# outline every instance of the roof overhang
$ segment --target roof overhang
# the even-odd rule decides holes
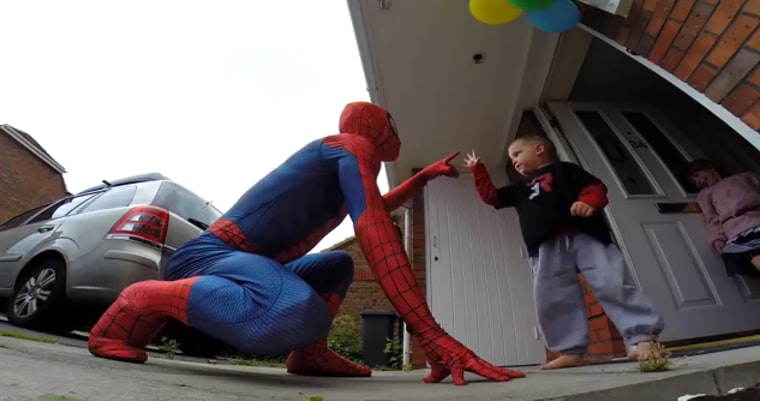
[[[537,31],[526,18],[520,18],[508,24],[492,26],[477,22],[469,13],[468,0],[425,0],[403,1],[381,0],[348,0],[349,7],[371,100],[389,110],[396,121],[403,144],[399,160],[385,165],[390,188],[410,176],[413,169],[423,167],[456,151],[466,152],[474,148],[488,166],[503,166],[508,143],[514,136],[522,111],[533,108],[539,101],[552,63],[559,35]],[[476,62],[477,55],[482,55],[481,62]]]

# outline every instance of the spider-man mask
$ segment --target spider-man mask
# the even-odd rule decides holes
[[[365,102],[356,102],[347,104],[342,113],[340,119],[340,132],[360,135],[370,140],[373,145],[375,146],[382,161],[387,162],[393,161],[397,159],[399,155],[401,143],[397,133],[394,120],[388,111],[383,108],[371,103]]]

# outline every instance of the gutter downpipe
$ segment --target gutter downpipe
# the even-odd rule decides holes
[[[411,209],[408,205],[404,205],[404,247],[408,258],[411,264],[412,258],[412,232]],[[403,343],[402,370],[411,363],[411,335],[409,334],[406,322],[403,322]]]

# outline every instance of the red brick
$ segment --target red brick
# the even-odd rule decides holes
[[[747,112],[760,96],[760,94],[753,88],[746,85],[739,85],[727,96],[719,103],[736,116],[740,116]]]
[[[649,20],[651,17],[651,12],[644,8],[645,4],[645,0],[635,0],[635,4],[637,5],[637,12],[630,12],[628,19],[630,22],[631,31],[625,43],[625,47],[629,49],[633,49],[637,47],[644,33]],[[651,4],[649,6],[651,9]]]
[[[600,329],[595,331],[596,335],[597,338],[602,341],[611,340],[612,338],[612,334],[611,329],[608,328],[604,329]]]
[[[757,16],[760,16],[760,0],[749,0],[746,4],[743,10],[742,9],[743,12],[753,14]]]
[[[712,16],[705,27],[706,30],[712,33],[719,35],[723,33],[736,16],[745,2],[745,0],[721,0],[715,10]]]
[[[752,72],[746,79],[747,79],[747,81],[755,85],[760,86],[760,66],[757,66]]]
[[[758,25],[760,19],[751,16],[743,15],[739,15],[734,22],[720,39],[718,45],[714,47],[706,59],[707,62],[719,68],[723,68],[734,55],[744,42],[752,33]]]
[[[750,108],[750,110],[741,117],[742,121],[744,122],[753,129],[760,130],[760,101]]]
[[[667,71],[672,72],[676,68],[683,57],[683,52],[675,47],[671,47],[664,57],[660,63],[660,66]]]
[[[588,306],[588,317],[591,318],[599,316],[603,314],[604,314],[603,308],[602,307],[600,303],[596,302],[596,303],[589,305]]]
[[[624,45],[630,33],[630,28],[626,26],[621,26],[618,30],[615,39],[615,41],[619,43],[620,44]]]
[[[760,61],[760,54],[742,47],[729,62],[718,74],[713,80],[704,92],[706,96],[718,104],[757,66]]]
[[[703,91],[710,83],[715,78],[716,74],[715,70],[703,64],[701,64],[695,71],[692,75],[688,82],[691,86],[698,90]]]
[[[660,31],[666,22],[675,3],[674,1],[670,0],[662,0],[664,1],[659,1],[653,13],[649,23],[646,30],[646,34],[652,37],[657,37],[660,33]]]
[[[679,31],[681,27],[681,25],[673,21],[667,21],[664,26],[653,47],[648,57],[653,62],[659,64],[662,59],[665,55]]]
[[[607,329],[609,326],[609,322],[606,316],[599,316],[601,317],[597,317],[590,319],[589,320],[589,326],[590,330],[592,330]]]
[[[679,22],[684,22],[687,18],[691,11],[696,1],[697,0],[678,0],[670,15],[672,19],[673,19]]]
[[[588,354],[595,356],[601,356],[612,355],[613,351],[612,343],[606,342],[600,342],[592,344],[588,347]]]
[[[693,42],[707,21],[715,7],[700,0],[694,7],[688,19],[673,42],[673,46],[685,52]]]
[[[760,51],[760,30],[757,30],[750,38],[745,44],[745,46],[752,49],[756,51]]]
[[[702,33],[698,37],[674,72],[674,75],[683,81],[687,81],[708,52],[716,42],[716,38],[710,35]]]
[[[659,2],[661,1],[657,0],[645,0],[642,9],[649,12],[654,12],[657,7]]]

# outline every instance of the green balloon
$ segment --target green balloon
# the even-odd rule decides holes
[[[555,0],[507,0],[510,4],[514,6],[523,10],[536,10],[545,8],[552,4]]]

